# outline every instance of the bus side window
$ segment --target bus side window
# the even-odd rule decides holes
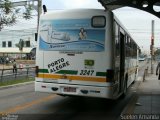
[[[120,56],[120,45],[119,32],[119,27],[117,23],[115,21],[115,49],[116,47],[115,51],[116,57]]]
[[[126,47],[126,57],[129,57],[129,53],[128,40],[128,36],[126,35],[125,45]]]

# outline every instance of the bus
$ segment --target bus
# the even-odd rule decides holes
[[[52,93],[65,96],[78,96],[91,97],[113,99],[118,99],[121,95],[125,97],[128,87],[136,80],[138,73],[138,61],[139,47],[124,27],[116,17],[111,11],[106,11],[99,9],[78,9],[74,10],[58,10],[48,13],[41,15],[39,25],[39,29],[37,42],[36,55],[36,72],[35,87],[35,91],[43,92]]]

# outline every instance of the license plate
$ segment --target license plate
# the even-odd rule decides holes
[[[76,88],[72,87],[64,87],[64,92],[76,92]]]

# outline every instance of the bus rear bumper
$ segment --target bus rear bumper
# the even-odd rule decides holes
[[[104,86],[106,87],[98,86],[92,86],[76,85],[60,84],[56,83],[52,83],[36,82],[35,80],[35,91],[42,92],[52,93],[68,96],[81,96],[92,97],[105,98],[110,99],[114,99],[113,96],[113,87],[111,86]]]

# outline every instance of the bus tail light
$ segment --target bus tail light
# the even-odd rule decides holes
[[[38,77],[39,70],[39,66],[37,66],[36,65],[35,70],[36,77]]]
[[[112,82],[114,78],[114,70],[112,69],[108,69],[107,72],[106,76],[107,82]]]

